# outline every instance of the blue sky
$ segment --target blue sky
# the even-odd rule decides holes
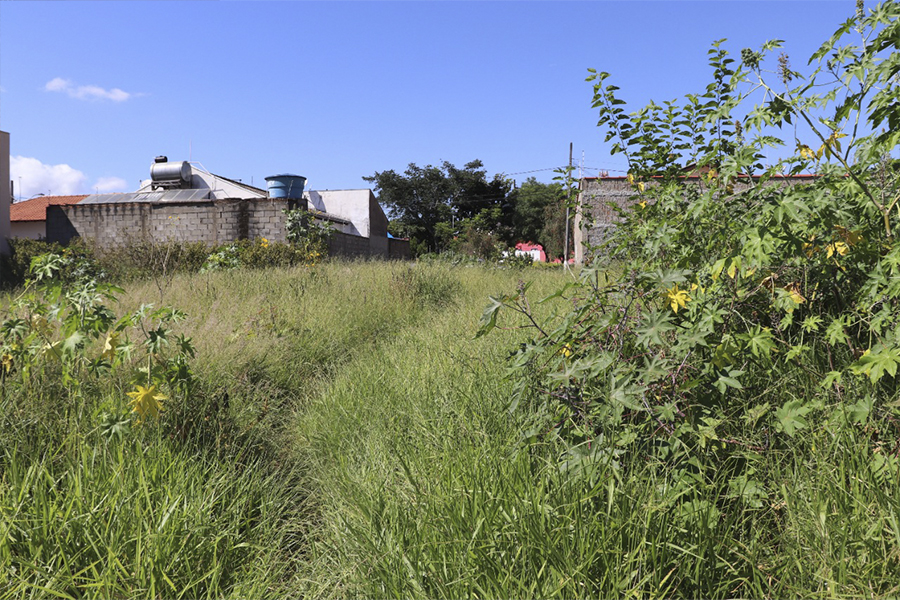
[[[795,71],[804,66],[810,54],[854,11],[854,1],[667,1],[597,2],[0,2],[0,128],[11,133],[12,175],[17,195],[134,191],[157,155],[199,162],[210,171],[264,187],[264,176],[288,172],[306,176],[313,190],[370,187],[361,177],[389,169],[403,171],[407,164],[463,163],[481,158],[489,174],[504,173],[522,183],[529,175],[550,182],[553,168],[567,162],[570,141],[587,175],[625,168],[620,157],[611,157],[591,105],[591,85],[584,81],[588,67],[609,71],[632,108],[701,91],[708,81],[707,52],[714,39],[729,38],[724,47],[737,57],[743,47],[757,48],[767,39],[783,39]]]

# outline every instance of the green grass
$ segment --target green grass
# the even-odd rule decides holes
[[[514,291],[520,278],[532,279],[531,298],[551,293],[566,277],[559,272],[337,261],[311,269],[249,270],[176,277],[163,289],[162,302],[185,310],[190,317],[176,327],[196,340],[197,395],[183,405],[171,402],[159,425],[133,426],[118,436],[108,426],[126,411],[127,380],[97,376],[70,397],[51,371],[33,389],[0,388],[0,597],[555,597],[888,597],[900,594],[900,470],[894,455],[897,426],[875,413],[865,426],[838,429],[831,425],[841,407],[826,407],[810,416],[810,427],[787,444],[773,445],[756,468],[767,492],[755,506],[730,493],[727,472],[692,480],[676,470],[690,467],[624,456],[577,471],[560,469],[561,445],[548,434],[528,442],[529,407],[508,411],[512,382],[505,378],[507,355],[530,334],[502,315],[497,332],[473,338],[488,295]],[[131,285],[119,309],[161,299],[157,284],[150,280]],[[564,308],[561,301],[532,305],[545,315]]]

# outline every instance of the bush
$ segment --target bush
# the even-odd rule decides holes
[[[6,289],[24,285],[28,279],[31,265],[35,258],[48,253],[55,253],[62,257],[59,277],[65,280],[77,279],[83,275],[89,275],[103,280],[106,276],[104,269],[95,261],[95,254],[91,246],[77,241],[66,247],[56,243],[22,238],[9,238],[10,250],[10,256],[0,256],[0,269],[2,273],[0,280]]]
[[[10,253],[8,256],[0,255],[0,280],[4,288],[12,288],[24,284],[33,258],[42,254],[50,252],[60,253],[63,249],[60,245],[43,241],[19,238],[9,238]]]
[[[250,268],[291,267],[310,263],[311,258],[302,249],[289,243],[275,242],[263,238],[259,240],[242,240],[235,243],[240,261],[242,266]]]
[[[900,180],[893,158],[900,143],[900,132],[866,133],[854,123],[866,122],[868,132],[880,132],[883,124],[900,122],[896,60],[898,3],[887,3],[848,22],[811,58],[821,66],[807,78],[790,70],[783,54],[777,61],[782,87],[767,82],[762,60],[779,43],[768,42],[760,52],[744,50],[739,65],[716,43],[709,55],[714,78],[704,94],[626,114],[607,73],[591,73],[601,125],[629,161],[634,208],[621,211],[622,221],[608,247],[626,266],[620,276],[585,268],[581,283],[559,293],[571,295],[573,310],[558,321],[538,325],[539,337],[518,352],[513,363],[520,374],[520,395],[567,445],[561,460],[576,466],[633,453],[656,461],[666,470],[683,469],[686,494],[693,476],[722,476],[723,495],[736,494],[749,506],[778,493],[775,483],[760,476],[767,451],[803,446],[799,438],[821,427],[835,433],[862,428],[875,420],[900,418],[896,401],[900,346],[900,248],[896,241]],[[797,140],[795,153],[771,166],[764,166],[764,147],[782,145],[769,128],[805,122],[804,142]],[[496,300],[484,314],[482,333],[492,329],[502,305],[527,315],[530,311],[525,288]],[[749,88],[765,91],[764,103],[739,114]],[[863,46],[838,49],[837,44],[854,27],[863,37]],[[808,183],[779,178],[812,171],[819,176]],[[859,78],[862,93],[845,82]],[[896,430],[888,443],[900,444]]]

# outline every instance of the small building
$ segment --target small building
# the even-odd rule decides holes
[[[529,256],[533,262],[547,262],[546,254],[542,245],[531,243],[521,242],[516,244],[515,249],[515,256]]]
[[[38,240],[43,240],[47,238],[46,229],[46,216],[48,206],[65,206],[78,203],[88,197],[87,195],[43,196],[33,198],[15,203],[10,206],[10,238],[24,238]]]
[[[151,168],[151,178],[142,182],[137,192],[90,195],[79,203],[66,206],[49,206],[47,214],[47,237],[49,241],[67,242],[74,237],[88,237],[101,248],[121,247],[140,241],[161,242],[201,242],[213,246],[243,239],[265,239],[286,242],[285,209],[308,208],[319,222],[330,223],[334,232],[329,245],[329,252],[334,255],[392,258],[409,258],[409,242],[387,238],[387,219],[371,190],[306,191],[305,178],[293,175],[280,175],[267,178],[267,190],[209,172],[198,164],[185,161],[170,162],[166,157],[157,157]]]

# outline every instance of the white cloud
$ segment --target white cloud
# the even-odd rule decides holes
[[[47,195],[69,195],[83,193],[87,179],[84,173],[66,164],[47,165],[35,158],[19,156],[10,156],[10,174],[15,186],[15,193],[17,198],[28,198],[39,193]]]
[[[127,191],[128,184],[124,179],[117,177],[99,177],[95,183],[92,189],[100,193],[122,192]]]
[[[94,85],[77,85],[70,80],[57,77],[48,82],[45,86],[45,91],[60,92],[65,93],[70,97],[83,100],[109,100],[115,102],[122,102],[131,98],[134,94],[129,93],[117,88],[113,88],[108,90]]]

